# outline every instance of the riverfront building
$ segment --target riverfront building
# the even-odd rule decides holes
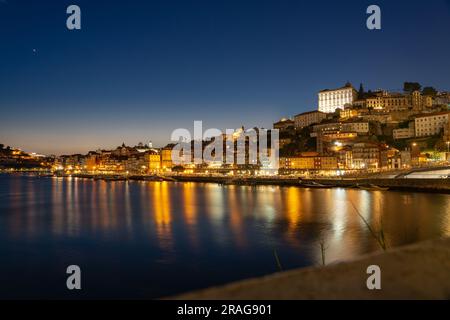
[[[293,157],[280,158],[280,169],[295,170],[336,170],[338,167],[338,162],[336,157],[330,156],[320,156],[317,154],[313,155],[308,155]]]
[[[387,166],[388,161],[386,148],[381,145],[377,143],[364,142],[362,143],[355,143],[352,148],[352,165],[353,169],[365,169],[374,170],[382,168]]]

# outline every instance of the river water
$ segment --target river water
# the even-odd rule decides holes
[[[375,232],[383,231],[388,248],[444,236],[450,236],[450,195],[439,194],[343,189],[305,189],[294,187],[260,186],[223,186],[212,184],[157,182],[108,182],[69,178],[44,178],[20,175],[0,175],[0,298],[76,298],[156,298],[246,278],[255,277],[293,268],[321,265],[323,256],[327,264],[354,258],[360,255],[381,250],[380,246],[365,223],[363,217]],[[66,287],[66,268],[71,264],[81,267],[82,291],[69,291]]]

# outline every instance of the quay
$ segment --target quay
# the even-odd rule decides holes
[[[404,175],[395,175],[388,177],[384,175],[374,175],[357,177],[336,177],[332,178],[318,177],[305,178],[297,176],[236,176],[193,174],[166,174],[144,175],[104,174],[94,174],[84,173],[67,175],[63,174],[35,172],[26,172],[26,174],[30,174],[42,177],[71,177],[105,181],[109,182],[116,181],[179,182],[212,183],[224,186],[231,185],[256,186],[262,185],[285,186],[292,186],[306,188],[350,188],[361,189],[371,191],[385,191],[383,190],[418,192],[445,193],[450,194],[450,177],[436,178],[408,178]]]
[[[121,181],[125,180],[136,181],[153,181],[211,183],[219,184],[224,186],[229,185],[255,186],[262,185],[289,186],[308,188],[352,188],[376,191],[381,191],[385,189],[401,191],[424,192],[450,193],[450,179],[397,178],[387,178],[374,176],[357,178],[311,178],[307,179],[303,178],[287,176],[264,177],[260,176],[244,176],[234,177],[215,175],[178,174],[174,175],[132,175],[128,176],[120,175],[112,175],[114,176],[102,175],[79,174],[71,176],[74,177],[108,181]]]
[[[290,186],[313,188],[332,188],[336,187],[343,188],[358,188],[366,186],[373,186],[375,191],[376,187],[385,188],[389,188],[389,190],[419,191],[424,192],[429,192],[450,193],[450,179],[406,179],[384,178],[336,178],[332,179],[328,178],[303,179],[290,177],[250,177],[234,178],[215,176],[210,176],[179,175],[172,177],[180,182],[218,183],[225,185],[267,185]]]

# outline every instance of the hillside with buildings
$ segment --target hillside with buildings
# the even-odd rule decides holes
[[[154,148],[151,143],[147,144],[140,143],[134,147],[123,145],[111,150],[99,149],[88,153],[47,157],[26,152],[1,145],[0,154],[0,168],[38,168],[42,169],[49,168],[54,172],[65,174],[99,174],[154,175],[173,172],[179,173],[265,175],[274,173],[283,174],[309,174],[323,176],[338,176],[349,174],[397,170],[448,163],[450,156],[450,92],[439,92],[431,87],[422,88],[419,83],[405,83],[403,92],[390,92],[385,90],[365,91],[362,85],[357,90],[349,82],[340,88],[323,90],[318,93],[317,108],[274,123],[269,133],[277,128],[279,137],[279,157],[278,170],[274,172],[272,163],[262,160],[259,153],[257,159],[249,156],[248,145],[254,142],[260,150],[263,146],[259,140],[259,134],[253,139],[246,135],[251,131],[258,132],[257,128],[246,130],[242,127],[229,136],[223,135],[223,159],[227,158],[226,152],[232,146],[231,164],[223,160],[206,163],[194,163],[194,152],[182,155],[184,163],[174,163],[172,151],[176,144],[169,144],[162,148]],[[245,140],[245,163],[237,163],[238,141],[242,136]],[[201,152],[215,141],[215,137],[201,142]]]
[[[280,130],[280,169],[285,172],[292,172],[306,170],[326,171],[339,170],[362,170],[375,171],[408,168],[448,161],[450,140],[450,92],[437,92],[434,88],[428,87],[421,89],[420,84],[406,82],[402,93],[381,90],[365,92],[362,85],[358,92],[349,82],[342,88],[321,90],[318,94],[318,109],[296,115],[291,118],[285,118],[273,124],[273,128]]]

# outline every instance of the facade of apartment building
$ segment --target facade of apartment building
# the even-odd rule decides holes
[[[160,171],[161,167],[161,156],[159,153],[155,152],[150,152],[145,155],[145,162],[149,173],[156,173]]]
[[[396,140],[406,139],[413,138],[415,134],[415,132],[414,128],[399,128],[393,130],[393,138]]]
[[[448,124],[450,112],[446,111],[447,112],[440,112],[428,114],[420,115],[415,118],[415,136],[420,137],[431,136],[440,134]]]
[[[300,156],[296,157],[288,157],[280,158],[280,169],[295,170],[336,170],[338,167],[338,162],[337,157],[329,156]]]
[[[408,97],[400,94],[391,94],[387,93],[382,95],[367,99],[366,102],[367,107],[376,110],[397,111],[404,110],[408,109],[409,105],[409,101]]]
[[[347,122],[341,124],[341,131],[348,132],[356,132],[360,134],[367,134],[369,131],[369,123],[367,122]]]
[[[370,143],[367,142],[363,143],[355,143],[352,148],[352,169],[379,169],[387,166],[387,150],[384,150],[379,144],[375,143]]]
[[[309,111],[311,112],[306,112],[295,116],[294,118],[295,128],[297,129],[301,129],[310,125],[319,123],[327,117],[326,113],[318,111]]]

